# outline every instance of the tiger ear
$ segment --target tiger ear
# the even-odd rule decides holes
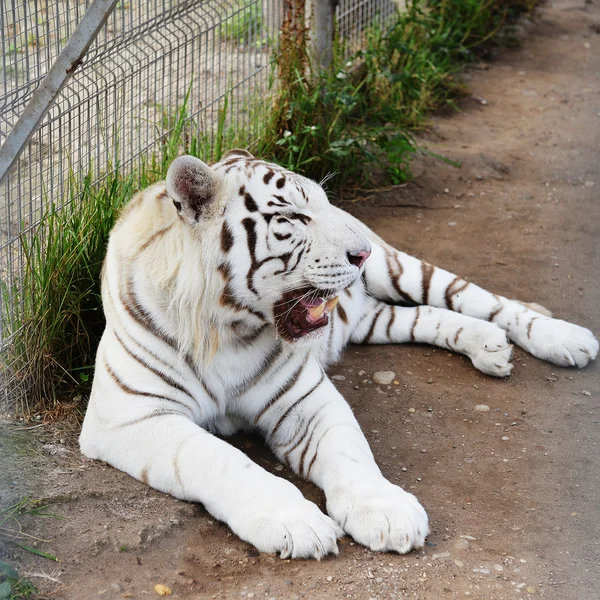
[[[208,207],[215,201],[220,184],[220,180],[214,170],[197,158],[190,156],[182,156],[175,159],[169,167],[166,178],[167,192],[179,214],[188,222],[195,223],[200,220]]]
[[[254,158],[254,156],[246,150],[242,149],[233,149],[228,151],[221,157],[221,161],[236,156],[247,158]]]

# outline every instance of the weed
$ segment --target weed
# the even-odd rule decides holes
[[[27,600],[36,594],[37,590],[33,584],[25,578],[20,576],[17,570],[4,561],[0,561],[0,600]]]
[[[251,44],[258,47],[268,44],[268,40],[264,33],[263,25],[262,2],[261,0],[249,2],[243,0],[235,6],[233,14],[223,22],[222,37],[232,42],[239,44]]]
[[[47,512],[46,508],[38,501],[26,497],[14,505],[4,509],[0,509],[0,540],[16,546],[32,554],[57,562],[58,558],[29,544],[39,544],[46,541],[26,533],[21,524],[21,519],[26,516],[35,517],[46,517],[63,518],[58,515]],[[29,580],[19,574],[15,568],[6,562],[0,560],[0,600],[25,600],[35,595],[38,591]],[[28,544],[23,544],[24,539]]]

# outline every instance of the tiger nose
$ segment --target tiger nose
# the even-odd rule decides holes
[[[370,250],[363,250],[356,253],[347,252],[347,259],[349,263],[358,267],[361,268],[369,256],[370,256],[371,252]]]

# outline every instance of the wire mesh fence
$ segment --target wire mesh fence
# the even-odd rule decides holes
[[[22,391],[8,351],[24,300],[20,288],[26,260],[23,244],[51,206],[59,210],[73,198],[71,192],[85,176],[98,185],[118,164],[120,171],[133,171],[165,142],[185,105],[185,118],[210,144],[225,104],[229,105],[227,127],[246,130],[249,139],[260,134],[256,110],[268,89],[285,0],[120,0],[83,60],[50,108],[37,131],[24,148],[0,188],[0,380],[5,400]],[[0,145],[4,141],[87,10],[92,0],[1,0],[0,10]],[[388,20],[398,10],[392,0],[342,0],[337,7],[338,30],[350,49],[359,48],[365,27]]]

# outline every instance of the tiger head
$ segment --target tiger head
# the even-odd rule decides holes
[[[240,322],[273,323],[279,336],[290,342],[308,335],[311,339],[327,325],[330,313],[336,306],[339,293],[354,283],[371,251],[370,243],[344,213],[330,204],[322,187],[311,180],[256,158],[244,150],[232,150],[224,155],[220,162],[210,167],[195,157],[186,156],[176,159],[169,168],[167,179],[167,192],[182,224],[191,235],[201,237],[212,230],[219,251],[216,267],[223,281],[218,303],[223,307],[227,307]]]

